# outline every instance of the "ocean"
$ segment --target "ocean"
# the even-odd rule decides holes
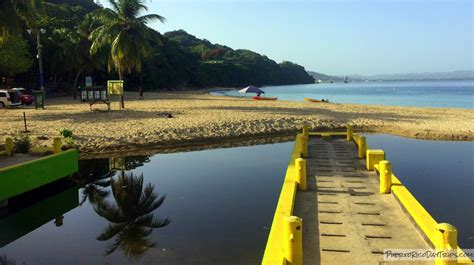
[[[331,83],[277,86],[268,86],[262,87],[267,97],[277,97],[281,100],[301,101],[305,98],[322,99],[328,99],[332,102],[337,103],[369,104],[399,106],[435,107],[438,108],[455,108],[474,109],[474,80],[467,80],[465,81],[411,81],[377,82]],[[224,90],[213,93],[234,96],[254,96],[254,94],[250,95],[242,95],[235,90],[225,91]]]

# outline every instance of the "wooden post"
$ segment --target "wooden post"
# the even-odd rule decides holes
[[[27,113],[23,112],[24,127],[24,132],[27,133],[29,132],[27,128],[26,115],[26,114]]]

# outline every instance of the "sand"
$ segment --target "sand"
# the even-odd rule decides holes
[[[329,131],[343,130],[347,124],[353,124],[358,131],[386,133],[424,139],[453,140],[474,140],[474,110],[462,109],[402,107],[348,104],[336,104],[282,101],[255,101],[248,99],[208,95],[204,92],[161,92],[159,93],[145,93],[145,100],[139,100],[136,93],[126,93],[126,109],[119,111],[117,99],[112,103],[112,111],[106,111],[106,105],[95,105],[92,112],[89,105],[70,98],[55,98],[46,100],[46,110],[24,109],[0,109],[0,140],[3,144],[6,137],[19,135],[24,130],[23,119],[23,111],[27,116],[27,124],[31,137],[36,145],[51,145],[53,137],[57,137],[61,128],[73,129],[76,143],[82,153],[101,153],[156,148],[165,148],[203,143],[223,143],[273,135],[292,135],[306,123],[314,130]],[[49,140],[38,140],[37,136],[47,136]],[[169,112],[174,117],[168,118]]]

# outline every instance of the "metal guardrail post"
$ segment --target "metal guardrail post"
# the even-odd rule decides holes
[[[353,126],[351,125],[347,125],[346,138],[347,141],[352,141],[353,139]]]
[[[302,158],[298,158],[296,159],[295,160],[295,179],[298,184],[298,189],[302,191],[305,191],[307,187],[306,178],[306,160]]]
[[[289,216],[284,219],[284,223],[285,223],[284,227],[285,231],[284,236],[285,236],[284,255],[288,265],[303,265],[302,236],[302,219],[298,217],[294,216]]]
[[[13,156],[14,154],[14,150],[13,139],[11,137],[7,137],[9,138],[6,138],[5,151],[6,155],[9,156]]]
[[[436,252],[441,251],[447,256],[436,257],[435,262],[436,265],[454,265],[458,264],[456,258],[453,258],[457,252],[458,245],[457,242],[457,228],[447,223],[440,223],[436,225],[436,229],[439,233],[438,242],[436,246]]]
[[[387,194],[391,192],[391,187],[392,183],[391,179],[392,175],[391,164],[389,161],[385,160],[379,162],[380,183],[380,193],[383,194]]]

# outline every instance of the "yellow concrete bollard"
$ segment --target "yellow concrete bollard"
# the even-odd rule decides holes
[[[366,141],[366,137],[364,136],[360,136],[358,140],[358,158],[365,158],[367,147]]]
[[[62,142],[61,138],[57,137],[55,139],[54,137],[53,146],[53,153],[55,153],[56,154],[61,152]]]
[[[448,254],[448,257],[457,253],[457,228],[447,223],[438,223],[435,229],[439,232],[438,235],[436,247],[436,251],[442,251]],[[457,259],[453,258],[441,257],[436,257],[435,262],[436,265],[454,265],[458,264]]]
[[[307,138],[305,138],[302,134],[300,137],[300,143],[301,157],[303,158],[307,158],[308,156],[308,142]]]
[[[298,158],[296,159],[295,160],[295,180],[298,184],[298,189],[302,191],[305,191],[307,187],[306,178],[306,160],[302,158]]]
[[[353,139],[353,126],[351,125],[347,125],[346,138],[347,141],[352,141]]]
[[[368,149],[366,153],[366,166],[367,170],[372,171],[374,170],[374,165],[378,164],[380,161],[385,160],[385,154],[383,150],[372,150]]]
[[[383,194],[387,194],[391,192],[391,187],[392,183],[391,179],[392,175],[391,164],[388,160],[383,160],[379,162],[379,163],[380,185],[380,193]]]
[[[284,230],[285,228],[284,237],[284,243],[285,241],[284,250],[284,256],[286,260],[288,265],[303,265],[302,235],[302,219],[298,217],[294,216],[289,216],[284,219]]]
[[[11,137],[7,137],[9,138],[6,138],[5,151],[7,156],[13,156],[14,154],[14,148],[13,139]]]
[[[305,124],[304,126],[303,124],[303,131],[302,129],[303,137],[307,139],[309,138],[309,126]]]

